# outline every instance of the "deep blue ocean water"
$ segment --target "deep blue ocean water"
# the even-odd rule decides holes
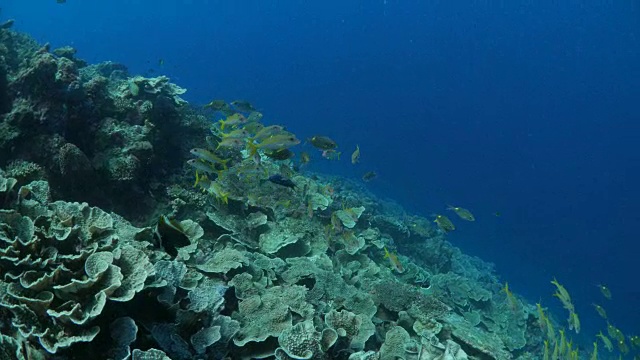
[[[111,60],[126,64],[132,74],[166,75],[189,92],[183,97],[198,105],[215,98],[251,100],[265,115],[265,122],[283,124],[303,138],[322,133],[337,140],[346,160],[330,163],[315,153],[311,169],[355,178],[372,169],[380,176],[367,186],[380,195],[394,199],[411,211],[425,216],[444,212],[447,204],[466,207],[475,213],[477,222],[460,224],[449,239],[464,251],[495,264],[502,280],[531,301],[553,306],[559,319],[564,317],[549,281],[555,277],[569,289],[582,320],[583,332],[590,336],[604,326],[590,305],[596,301],[607,309],[610,319],[626,333],[640,333],[640,29],[640,4],[636,1],[421,1],[417,0],[321,1],[99,1],[7,0],[1,3],[3,18],[16,18],[15,28],[55,47],[69,45],[78,49],[78,56],[92,62]],[[347,159],[357,143],[362,150],[362,162],[354,167]],[[597,289],[598,282],[610,286],[614,299],[605,302]]]

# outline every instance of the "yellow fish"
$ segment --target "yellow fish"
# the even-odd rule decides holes
[[[205,192],[215,196],[218,200],[228,205],[228,197],[229,193],[224,191],[220,183],[216,181],[212,181],[205,175],[200,176],[196,170],[196,178],[195,182],[193,186],[195,187],[199,186]]]
[[[302,165],[306,164],[310,162],[310,156],[307,152],[304,152],[300,153],[300,162]]]
[[[575,311],[575,309],[573,304],[572,303],[571,298],[568,292],[564,286],[562,285],[554,278],[551,282],[552,284],[556,286],[556,292],[552,295],[558,298],[563,304],[563,305],[570,313]]]
[[[595,309],[602,318],[606,320],[607,319],[607,315],[606,312],[603,307],[600,306],[596,304],[591,304],[593,305]]]
[[[605,298],[610,300],[612,299],[612,295],[609,289],[609,288],[604,285],[600,284],[596,285],[600,290],[602,294]]]
[[[462,219],[468,221],[475,221],[475,218],[471,212],[467,209],[459,207],[455,207],[450,205],[446,209],[449,210],[453,211]]]
[[[435,214],[435,219],[434,221],[441,230],[445,232],[449,232],[455,230],[455,226],[453,224],[450,220],[450,219],[443,215],[439,215]]]
[[[605,347],[609,352],[612,352],[613,350],[613,345],[610,339],[600,331],[600,332],[595,336],[601,340]]]
[[[362,180],[366,182],[368,182],[376,178],[377,177],[377,173],[374,171],[369,171],[362,176]]]
[[[356,145],[356,149],[355,150],[352,154],[351,156],[351,160],[352,164],[355,164],[359,162],[360,156],[360,152],[359,145]]]
[[[289,133],[282,133],[275,135],[271,136],[265,139],[261,142],[256,144],[251,141],[247,144],[247,149],[251,157],[257,152],[258,148],[262,150],[276,151],[291,147],[296,145],[301,142],[293,134]]]
[[[544,340],[544,351],[543,360],[550,360],[549,348],[549,344],[548,340]]]
[[[618,341],[618,348],[621,353],[625,355],[629,353],[629,349],[624,340],[624,339]]]
[[[597,360],[598,358],[598,349],[597,342],[594,342],[593,345],[593,349],[592,356],[591,354],[590,360]]]
[[[581,324],[578,316],[576,312],[572,311],[569,316],[568,323],[569,321],[569,330],[573,330],[577,333],[579,333],[581,328]]]
[[[388,258],[391,266],[393,269],[399,273],[403,273],[404,271],[402,264],[395,253],[389,253],[386,247],[384,247],[385,254],[384,257],[385,259]]]
[[[610,337],[619,341],[623,341],[625,340],[625,336],[624,335],[619,329],[614,326],[610,324],[607,325],[607,330]]]
[[[220,128],[220,130],[224,130],[226,126],[235,126],[246,123],[248,121],[247,120],[243,115],[236,113],[229,116],[224,120],[219,120]]]
[[[544,329],[547,323],[547,317],[544,312],[544,310],[541,305],[540,303],[536,303],[536,305],[538,313],[538,317],[539,317],[538,321],[541,329]]]
[[[513,294],[510,290],[508,284],[508,282],[505,282],[505,284],[502,290],[505,294],[510,306],[513,311],[517,310],[518,304],[517,300]]]

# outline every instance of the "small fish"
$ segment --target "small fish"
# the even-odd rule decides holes
[[[212,174],[218,174],[219,171],[220,170],[216,169],[215,165],[205,161],[198,159],[191,159],[187,161],[187,164],[194,168],[197,171],[199,171],[203,173]]]
[[[467,209],[459,207],[455,207],[450,205],[446,209],[449,210],[453,211],[462,219],[468,221],[475,221],[475,218],[471,212]]]
[[[281,149],[269,152],[265,152],[265,155],[270,158],[276,160],[287,160],[291,158],[296,155],[292,152],[292,151],[286,148],[285,149]]]
[[[337,148],[337,143],[329,137],[316,135],[308,139],[309,142],[315,147],[321,150],[332,150]]]
[[[633,336],[629,336],[629,341],[630,339],[631,345],[635,348],[640,348],[640,336],[634,335]]]
[[[256,133],[252,140],[259,141],[263,140],[272,136],[285,134],[288,135],[293,135],[293,134],[286,132],[285,128],[283,126],[277,125],[269,125],[271,126],[263,127],[258,131]]]
[[[547,316],[546,321],[547,335],[547,339],[548,339],[554,342],[556,337],[555,330],[553,324],[549,318]]]
[[[218,156],[212,152],[205,149],[198,148],[190,149],[190,153],[195,156],[199,158],[207,161],[214,164],[221,164],[226,170],[227,166],[228,165],[226,165],[229,160],[227,159],[223,159]]]
[[[569,321],[568,319],[569,324],[569,328],[570,330],[574,330],[577,334],[579,333],[581,328],[581,324],[578,315],[575,311],[571,311],[569,315]]]
[[[242,127],[248,132],[254,135],[261,131],[261,130],[265,128],[265,127],[262,123],[249,121],[248,117],[248,122]]]
[[[596,285],[600,290],[602,294],[606,299],[610,300],[612,299],[612,295],[610,290],[609,289],[609,288],[604,285],[600,284],[599,284],[597,285]]]
[[[500,217],[501,216],[501,212],[495,212],[492,214],[496,217]]]
[[[388,257],[392,269],[399,273],[403,273],[404,269],[402,264],[398,258],[395,252],[394,253],[390,253],[385,246],[384,248],[385,253],[384,258],[387,259]]]
[[[542,329],[544,329],[546,326],[548,320],[540,303],[536,303],[537,310],[538,314],[538,321],[541,328]]]
[[[329,160],[340,160],[341,152],[339,152],[335,150],[323,150],[322,153],[322,157]]]
[[[216,99],[211,101],[202,107],[207,108],[211,108],[212,110],[219,111],[225,108],[225,106],[228,106],[224,100]]]
[[[513,294],[510,290],[508,284],[508,282],[505,282],[505,284],[502,290],[505,294],[509,304],[509,305],[513,311],[517,310],[518,306],[518,304],[517,300]]]
[[[245,146],[245,141],[241,139],[231,138],[227,138],[221,140],[216,148],[216,150],[220,148],[235,149],[239,149]]]
[[[236,100],[231,102],[231,105],[236,109],[241,112],[249,113],[257,110],[252,104],[245,100]]]
[[[190,240],[179,222],[174,219],[170,219],[163,215],[161,215],[154,229],[154,236],[160,248],[164,249],[167,253],[173,257],[177,256],[178,252],[176,248],[190,245]]]
[[[227,117],[225,120],[219,120],[220,128],[222,130],[223,130],[228,126],[235,126],[246,123],[247,119],[241,114],[236,113]]]
[[[158,61],[158,65],[161,66],[163,66],[165,62],[164,59],[160,58]]]
[[[377,173],[374,171],[369,171],[362,176],[362,180],[366,182],[368,182],[376,178],[377,177]]]
[[[213,149],[217,148],[219,143],[222,140],[217,136],[207,136],[206,135],[205,140],[208,146],[212,149]]]
[[[613,350],[613,345],[610,339],[600,331],[596,336],[596,337],[600,339],[605,347],[609,352],[612,352]]]
[[[249,122],[259,122],[263,118],[263,114],[260,112],[257,111],[253,111],[248,115],[247,120]]]
[[[360,158],[360,150],[359,145],[356,145],[356,149],[354,151],[351,156],[351,160],[352,164],[355,164],[359,162]]]
[[[602,318],[606,320],[607,319],[607,315],[605,309],[599,305],[595,304],[591,304],[593,305],[595,309]]]
[[[132,79],[128,81],[128,85],[130,94],[134,97],[137,97],[139,94],[140,89],[138,85]]]
[[[593,350],[591,355],[590,360],[598,360],[598,347],[597,342],[594,341],[593,344]]]
[[[544,340],[544,347],[543,360],[550,360],[550,355],[549,344],[548,340]]]
[[[285,177],[280,174],[276,174],[269,177],[268,180],[273,183],[279,185],[289,188],[293,189],[297,188],[294,182],[288,178]]]
[[[249,132],[243,128],[239,128],[239,129],[232,130],[231,132],[227,133],[222,133],[220,134],[224,140],[226,138],[245,139],[249,137]]]
[[[618,349],[621,353],[625,355],[629,353],[629,349],[624,340],[625,339],[617,341]]]
[[[455,230],[455,227],[448,217],[447,217],[443,215],[435,215],[435,219],[434,221],[441,230],[445,232],[449,232]]]
[[[308,153],[307,152],[303,152],[301,153],[300,154],[300,162],[303,166],[304,165],[310,162],[310,157]]]
[[[223,190],[222,186],[219,182],[210,180],[206,175],[200,176],[198,172],[196,172],[196,180],[193,187],[198,187],[202,188],[203,192],[205,192],[215,196],[218,200],[224,202],[222,203],[228,204],[228,195],[230,194]]]
[[[251,155],[255,154],[258,149],[265,150],[275,151],[280,150],[294,146],[301,142],[292,134],[280,134],[271,136],[265,139],[261,142],[256,144],[250,141],[248,145],[249,154]]]

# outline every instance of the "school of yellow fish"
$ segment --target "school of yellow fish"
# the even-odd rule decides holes
[[[227,204],[229,199],[229,193],[218,180],[238,159],[237,153],[241,153],[240,159],[247,158],[253,159],[254,167],[249,167],[245,164],[238,165],[241,173],[248,177],[254,176],[259,178],[267,176],[266,170],[260,170],[262,155],[277,161],[293,161],[295,153],[290,149],[302,142],[282,125],[267,126],[261,123],[263,116],[252,104],[243,100],[238,100],[228,103],[222,100],[213,100],[204,106],[225,117],[211,127],[211,136],[207,137],[206,141],[209,148],[193,148],[190,153],[195,157],[187,162],[195,171],[195,186],[208,193],[222,203]],[[579,360],[580,353],[565,329],[561,328],[556,332],[552,321],[541,304],[537,303],[538,322],[541,330],[545,335],[543,354],[543,360]],[[630,347],[640,350],[640,337],[636,335],[627,337],[609,321],[606,311],[603,306],[593,303],[596,312],[606,323],[606,334],[601,331],[596,335],[589,359],[594,360],[598,359],[599,343],[608,353],[613,353],[616,347],[621,358],[630,353]],[[346,242],[353,240],[353,232],[346,228],[340,216],[351,217],[354,222],[360,217],[355,208],[342,208],[339,215],[337,210],[331,214],[330,223],[325,228],[325,235],[329,238],[338,235]],[[567,329],[578,334],[581,329],[581,323],[569,293],[563,285],[554,278],[551,282],[555,287],[554,297],[558,298],[568,313]],[[322,157],[328,160],[339,160],[341,154],[338,150],[338,144],[328,136],[316,135],[307,139],[308,143],[320,151]],[[281,164],[277,183],[287,185],[282,181],[289,181],[296,171],[310,162],[312,156],[304,151],[299,154],[299,159],[295,165],[290,162]],[[444,233],[454,231],[456,227],[449,217],[441,214],[433,214],[434,222],[437,228]],[[390,251],[384,247],[384,259],[388,259],[390,268],[397,273],[404,273],[404,267],[396,252]],[[454,212],[459,219],[470,222],[476,221],[474,215],[466,208],[448,205],[446,210]],[[522,305],[510,290],[506,282],[502,290],[505,294],[507,303],[514,312]],[[351,163],[355,165],[360,162],[361,152],[358,144],[350,157]],[[605,300],[611,300],[612,296],[610,291],[605,285],[597,285]],[[367,183],[377,177],[376,171],[368,171],[361,178]],[[306,214],[310,217],[314,217],[314,209],[310,200],[306,206]],[[328,184],[324,190],[327,196],[333,196],[333,188]],[[640,359],[637,354],[633,359]]]

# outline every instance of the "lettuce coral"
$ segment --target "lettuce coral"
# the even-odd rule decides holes
[[[92,341],[101,329],[93,321],[100,316],[108,301],[127,302],[142,289],[147,277],[154,274],[153,267],[145,254],[117,235],[112,217],[100,209],[83,204],[57,201],[47,205],[45,214],[33,219],[14,209],[0,211],[0,267],[5,276],[0,285],[0,307],[11,313],[11,323],[23,338],[36,340],[45,351],[55,353],[76,343]]]

